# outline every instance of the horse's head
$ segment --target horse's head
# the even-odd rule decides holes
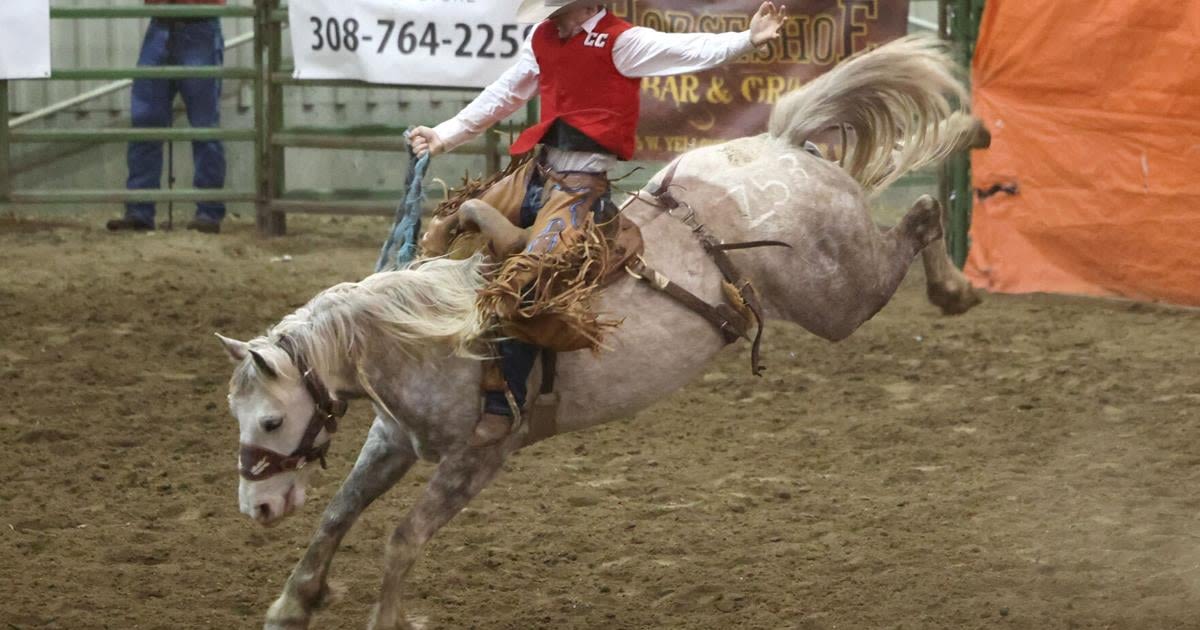
[[[289,344],[280,345],[257,340],[248,343],[219,336],[229,355],[237,365],[230,383],[229,403],[231,412],[239,423],[239,510],[262,525],[273,525],[303,505],[308,478],[314,462],[323,460],[338,418],[345,412],[345,403],[331,398],[317,377],[303,364]]]
[[[364,375],[364,348],[387,348],[386,356],[456,356],[479,359],[478,341],[488,333],[490,320],[477,308],[478,292],[484,285],[482,257],[476,256],[462,261],[435,259],[404,270],[375,274],[358,283],[343,283],[327,289],[273,327],[268,336],[245,342],[218,336],[236,365],[230,384],[229,405],[239,424],[239,502],[241,511],[264,525],[272,525],[303,505],[308,475],[316,462],[322,463],[337,421],[346,411],[345,396],[365,396],[383,405]]]

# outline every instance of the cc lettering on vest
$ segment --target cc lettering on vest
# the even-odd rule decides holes
[[[609,34],[605,33],[590,32],[586,38],[585,37],[584,45],[589,47],[604,48],[608,40]]]

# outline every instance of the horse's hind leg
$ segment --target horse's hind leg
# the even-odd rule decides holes
[[[762,295],[772,298],[769,307],[771,316],[790,321],[825,339],[836,342],[846,338],[877,313],[891,300],[917,255],[931,243],[942,239],[940,203],[926,195],[917,200],[898,225],[882,233],[867,221],[856,222],[848,229],[832,230],[833,235],[815,243],[805,244],[808,249],[785,251],[760,259],[773,262],[759,269],[755,279],[762,282]],[[773,273],[781,267],[801,270],[794,274]],[[807,256],[807,252],[820,254],[820,258]],[[868,209],[864,206],[859,209],[864,216]]]
[[[966,312],[981,302],[981,298],[962,272],[953,264],[948,255],[944,238],[933,241],[922,252],[922,260],[926,278],[928,299],[946,315],[958,315]]]
[[[265,626],[266,630],[298,630],[307,628],[312,612],[328,602],[329,588],[326,579],[333,556],[342,539],[368,505],[394,485],[411,467],[417,458],[409,442],[394,424],[377,417],[372,426],[354,467],[324,512],[321,523],[304,555],[287,580],[282,594],[268,610]]]
[[[835,328],[827,338],[838,340],[847,336],[872,317],[890,301],[909,269],[915,256],[934,242],[941,242],[943,235],[940,203],[928,194],[918,199],[898,224],[885,234],[875,257],[862,259],[856,268],[862,281],[855,291],[852,309],[840,317]]]
[[[401,598],[403,582],[418,557],[423,546],[493,479],[501,467],[514,441],[510,440],[489,446],[469,448],[448,455],[440,462],[424,492],[393,533],[387,545],[383,584],[379,602],[369,626],[371,630],[407,630],[411,628],[403,609]]]

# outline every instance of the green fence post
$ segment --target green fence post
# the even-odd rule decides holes
[[[282,197],[286,190],[285,167],[285,147],[273,144],[272,137],[284,127],[284,108],[283,85],[270,77],[282,67],[282,22],[270,18],[271,11],[279,7],[279,0],[263,0],[266,4],[265,28],[267,35],[266,102],[267,106],[265,136],[267,195],[266,203],[268,210],[265,216],[265,223],[258,226],[265,235],[280,236],[286,234],[286,214],[273,209],[274,202]]]
[[[939,169],[938,193],[948,212],[948,220],[946,240],[949,253],[955,264],[961,268],[965,263],[969,248],[969,234],[973,197],[970,172],[970,151],[964,151],[950,157]],[[983,0],[939,0],[939,35],[944,39],[952,42],[957,59],[966,71],[969,88],[970,71]]]
[[[265,119],[265,108],[267,72],[264,61],[265,47],[265,35],[269,9],[265,0],[255,0],[255,13],[253,26],[254,34],[254,66],[256,73],[253,90],[254,124],[256,135],[254,146],[254,176],[256,196],[255,205],[256,224],[260,232],[264,231],[268,221],[269,207],[269,190],[266,165],[267,159],[266,151],[269,146],[267,139]]]
[[[937,173],[937,196],[943,208],[943,216],[948,218],[952,210],[951,203],[951,182],[950,159],[945,159],[938,164]],[[938,0],[938,37],[944,42],[948,42],[950,37],[949,20],[949,9],[948,4],[950,0]],[[950,244],[954,237],[948,233],[945,239],[946,250],[950,252]],[[947,223],[944,227],[949,233],[950,227]]]
[[[485,158],[486,162],[485,173],[485,177],[500,171],[501,156],[500,153],[499,132],[495,130],[488,130],[485,134]]]
[[[963,153],[953,155],[950,162],[951,176],[951,206],[949,232],[950,236],[949,243],[951,257],[955,264],[961,268],[966,259],[966,240],[969,229],[967,222],[968,207],[970,203],[969,195],[964,199],[963,190],[964,180],[969,177],[969,165]],[[969,69],[970,59],[969,52],[964,49],[964,35],[966,11],[965,6],[969,0],[956,0],[954,5],[953,26],[953,37],[960,64]],[[969,71],[965,76],[969,77]]]
[[[0,205],[8,205],[12,188],[11,179],[9,129],[9,108],[8,91],[9,81],[0,79]]]
[[[973,207],[974,193],[971,178],[970,150],[958,154],[952,163],[954,206],[952,214],[952,233],[951,254],[954,261],[961,269],[965,264],[969,249],[969,232]],[[961,63],[965,69],[969,89],[971,77],[970,72],[981,15],[983,0],[957,0],[954,17],[954,36]]]

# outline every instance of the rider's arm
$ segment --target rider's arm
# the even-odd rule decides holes
[[[787,19],[786,8],[766,0],[750,19],[748,31],[716,34],[700,33],[664,33],[643,27],[636,27],[623,32],[614,44],[613,58],[618,70],[628,78],[663,76],[703,71],[728,62],[778,37]]]
[[[531,40],[527,40],[520,51],[516,63],[487,88],[473,101],[453,118],[436,126],[434,130],[443,142],[443,151],[449,151],[479,135],[498,122],[513,114],[538,93],[539,68],[532,47]]]
[[[714,34],[710,33],[666,33],[644,27],[634,27],[621,34],[614,44],[613,59],[619,72],[630,78],[672,75],[703,71],[726,63],[754,49],[750,31]]]

